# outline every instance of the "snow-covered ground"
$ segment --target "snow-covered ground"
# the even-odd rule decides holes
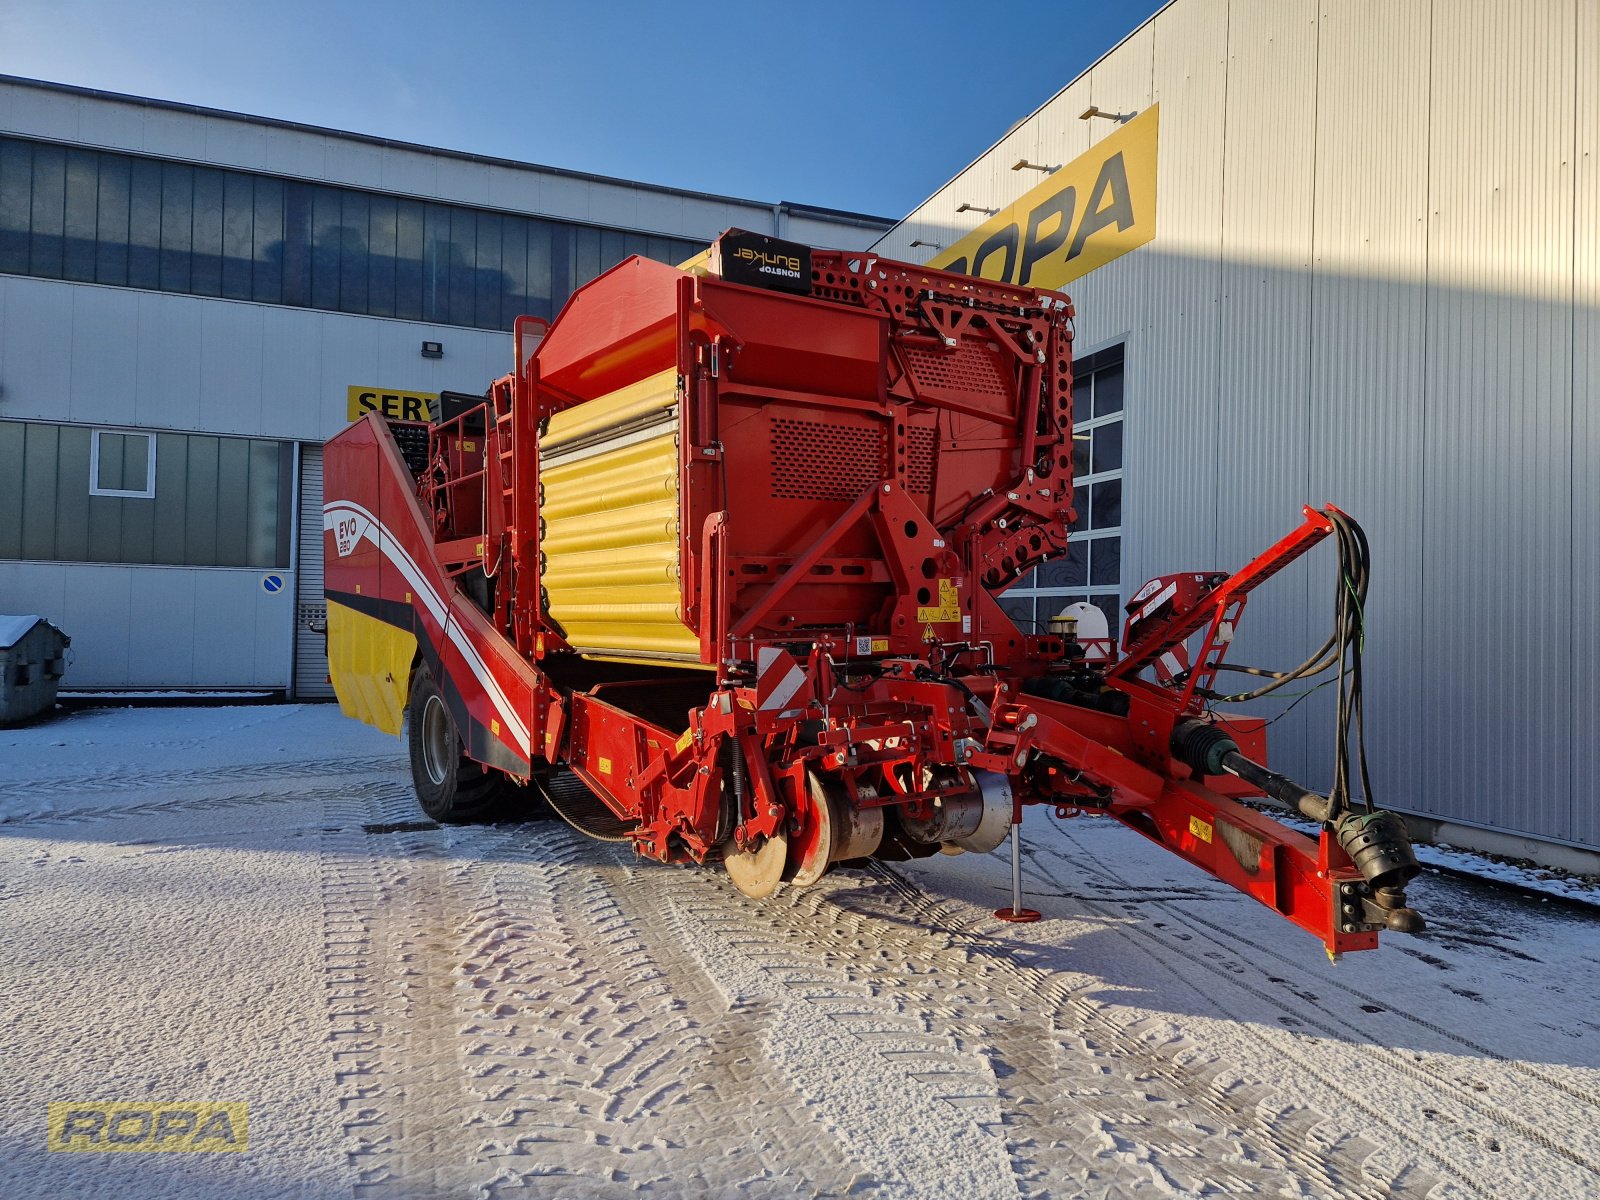
[[[318,706],[86,709],[0,737],[0,1197],[799,1196],[975,1197],[1264,1195],[1290,1197],[1596,1197],[1600,1186],[1600,912],[1430,873],[1411,892],[1431,931],[1331,965],[1312,939],[1108,821],[1029,815],[1024,885],[1045,921],[1017,928],[992,919],[1010,886],[1005,852],[833,873],[814,889],[752,903],[715,871],[652,866],[553,821],[434,829],[413,808],[401,744]],[[251,1144],[244,1154],[67,1154],[45,1150],[48,1100],[245,1100]]]

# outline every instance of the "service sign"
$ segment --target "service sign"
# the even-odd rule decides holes
[[[1154,105],[1054,173],[1007,208],[929,261],[928,266],[1013,284],[1057,289],[1153,239],[1156,229],[1158,105]]]
[[[353,422],[373,411],[379,411],[387,418],[395,420],[425,421],[438,418],[438,394],[352,385],[347,388],[347,420]]]

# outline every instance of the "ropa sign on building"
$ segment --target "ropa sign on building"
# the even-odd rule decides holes
[[[1057,289],[1150,240],[1156,233],[1156,178],[1159,108],[1156,104],[1056,172],[1005,209],[930,260],[926,265],[1007,283]]]

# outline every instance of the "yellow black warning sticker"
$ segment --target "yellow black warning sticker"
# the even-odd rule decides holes
[[[917,608],[917,622],[923,624],[957,621],[961,619],[959,592],[954,578],[942,577],[938,579],[938,605]]]
[[[1213,839],[1213,826],[1196,815],[1189,818],[1189,829],[1191,834],[1198,839],[1209,844]]]

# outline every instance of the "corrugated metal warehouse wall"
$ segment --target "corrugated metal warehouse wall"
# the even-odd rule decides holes
[[[1091,104],[1119,114],[1161,105],[1155,240],[1074,282],[1080,352],[1126,343],[1125,595],[1159,571],[1240,564],[1296,522],[1300,503],[1339,502],[1366,524],[1376,553],[1367,642],[1369,743],[1385,804],[1466,824],[1600,849],[1600,695],[1587,632],[1600,618],[1600,552],[1590,528],[1600,503],[1600,136],[1600,5],[1591,0],[1462,0],[1450,4],[1361,0],[1175,0],[917,210],[878,244],[886,255],[927,258],[911,241],[950,246],[985,218],[958,205],[1007,206],[1040,180],[1012,163],[1065,164],[1120,126],[1078,116]],[[1253,601],[1236,658],[1272,665],[1299,662],[1331,622],[1331,564],[1319,560],[1276,581]],[[1274,727],[1276,763],[1321,787],[1329,781],[1332,698],[1319,693]]]

